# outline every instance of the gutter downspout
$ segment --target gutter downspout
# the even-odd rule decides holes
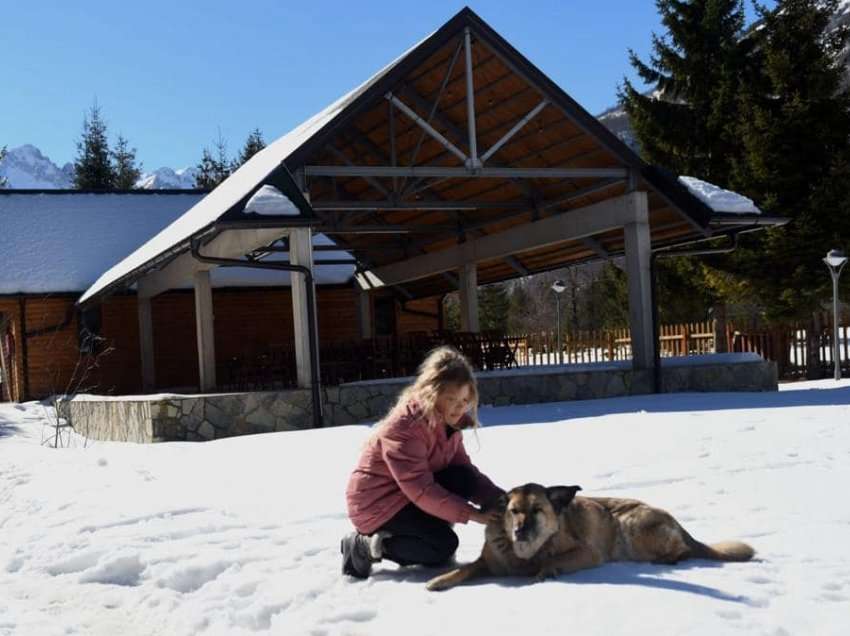
[[[305,277],[307,292],[308,316],[308,330],[310,343],[311,379],[311,390],[313,406],[313,428],[323,428],[323,407],[321,396],[320,375],[318,365],[318,347],[315,314],[315,299],[312,274],[307,267],[290,263],[274,262],[265,263],[261,262],[205,256],[200,253],[200,239],[196,238],[191,241],[191,252],[194,258],[201,262],[227,267],[241,267],[284,271],[301,273]],[[216,225],[210,238],[223,231]]]
[[[656,259],[671,256],[688,256],[721,254],[730,253],[738,247],[738,233],[726,235],[733,243],[726,247],[702,249],[663,249],[652,253],[650,260],[650,269],[652,304],[652,326],[654,338],[653,383],[653,390],[655,394],[661,393],[661,382],[660,327],[658,317],[658,302],[656,293],[657,287],[657,274]]]

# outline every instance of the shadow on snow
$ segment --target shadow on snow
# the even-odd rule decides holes
[[[845,386],[831,389],[805,389],[774,392],[678,393],[653,394],[622,397],[533,404],[496,408],[482,406],[480,415],[483,426],[542,423],[615,414],[623,414],[644,412],[657,413],[754,409],[765,409],[791,407],[835,405],[850,405],[850,387]]]

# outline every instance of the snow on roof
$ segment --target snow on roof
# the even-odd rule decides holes
[[[90,287],[104,271],[178,219],[205,195],[196,193],[176,194],[99,194],[79,193],[57,194],[9,194],[0,194],[0,253],[3,263],[0,269],[0,294],[66,292],[81,292]],[[211,284],[216,287],[289,285],[289,273],[241,268],[217,268],[211,272]],[[317,283],[328,284],[347,282],[354,273],[352,265],[318,265],[316,269]],[[321,252],[321,258],[351,258],[347,252]],[[316,235],[314,245],[333,245],[332,241],[323,235]],[[274,259],[287,259],[287,254],[275,254]],[[184,287],[191,287],[190,280]]]
[[[188,239],[196,233],[213,223],[281,165],[291,154],[365,91],[418,47],[421,42],[415,45],[362,84],[257,153],[203,199],[152,238],[97,279],[79,301],[84,301],[173,247]]]
[[[264,185],[252,196],[246,204],[243,213],[254,213],[262,215],[275,215],[298,216],[300,212],[290,199],[279,190],[273,186],[269,185]]]
[[[752,200],[732,191],[726,190],[715,185],[690,176],[681,176],[677,179],[694,195],[716,212],[740,214],[761,214],[761,210],[756,206]]]

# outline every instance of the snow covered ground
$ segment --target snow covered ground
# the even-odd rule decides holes
[[[41,445],[44,412],[40,404],[0,405],[0,635],[103,634],[453,634],[457,633],[592,634],[847,634],[850,623],[850,381],[790,384],[773,394],[683,394],[481,409],[486,427],[466,440],[474,461],[499,484],[508,487],[533,480],[546,484],[582,484],[585,495],[634,496],[670,510],[696,537],[706,541],[742,538],[758,550],[756,561],[734,565],[695,561],[676,566],[614,564],[535,585],[523,580],[489,580],[441,593],[427,593],[422,583],[437,572],[382,563],[366,583],[340,576],[339,538],[349,530],[342,497],[347,476],[370,429],[364,426],[243,437],[201,444],[175,443],[149,446],[98,442],[55,450]],[[461,539],[460,562],[476,558],[483,540],[481,525],[457,526]]]

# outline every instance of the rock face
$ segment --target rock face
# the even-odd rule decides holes
[[[305,388],[286,391],[185,396],[156,396],[149,400],[137,397],[127,399],[73,400],[62,405],[62,416],[69,419],[77,432],[93,439],[140,442],[181,441],[204,441],[246,434],[308,429],[313,426],[311,392]],[[652,372],[633,371],[627,363],[618,366],[572,370],[567,365],[478,374],[481,404],[501,406],[615,397],[650,393],[653,389]],[[741,362],[711,362],[664,367],[661,379],[663,392],[699,391],[777,391],[777,372],[775,363],[760,359]],[[400,378],[394,381],[363,382],[323,389],[323,419],[325,427],[377,421],[387,412],[411,378]]]
[[[136,187],[142,189],[191,189],[195,188],[195,178],[198,171],[193,167],[180,169],[176,171],[168,167],[162,167],[150,173],[143,174],[136,183]]]
[[[7,150],[6,156],[0,163],[0,178],[5,178],[7,182],[6,187],[16,189],[72,189],[74,176],[73,164],[69,162],[60,168],[46,156],[35,146],[28,144]],[[149,173],[144,173],[136,183],[136,187],[142,189],[195,189],[196,168],[192,167],[175,170],[168,167],[164,167]]]
[[[61,168],[55,164],[33,145],[26,144],[15,148],[10,148],[0,165],[0,177],[5,178],[7,182],[6,188],[29,189],[65,189],[73,187],[73,167],[71,163],[67,163]]]

